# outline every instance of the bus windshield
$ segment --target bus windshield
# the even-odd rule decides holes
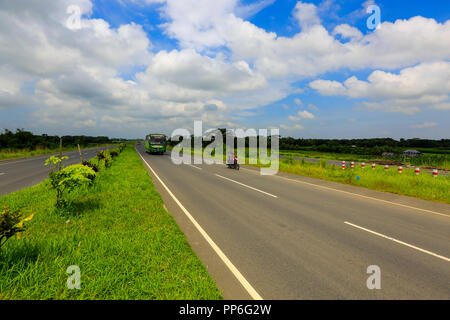
[[[159,136],[150,136],[150,143],[161,144],[165,144],[166,141],[165,136],[161,135],[157,135]]]

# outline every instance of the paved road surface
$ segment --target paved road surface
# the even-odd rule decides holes
[[[47,178],[48,178],[49,168],[44,166],[44,162],[52,155],[46,155],[44,156],[40,156],[2,161],[0,161],[0,196],[38,184]],[[80,163],[80,159],[78,151],[72,151],[70,152],[64,152],[63,155],[69,157],[69,159],[63,161],[64,165],[71,165]],[[93,158],[96,154],[96,148],[82,150],[83,159],[88,159]],[[108,149],[113,147],[108,147]]]
[[[222,165],[173,165],[169,155],[161,156],[145,154],[143,146],[138,144],[137,148],[154,172],[151,175],[169,210],[174,216],[196,252],[205,264],[227,298],[250,298],[250,293],[223,262],[187,216],[187,211],[254,290],[264,299],[450,299],[450,206],[307,178],[283,174],[279,176],[261,176],[257,170],[243,168],[239,171],[231,170]],[[373,265],[379,266],[381,273],[381,290],[368,290],[366,283],[368,277],[367,268]],[[165,189],[154,173],[158,176],[172,194]]]

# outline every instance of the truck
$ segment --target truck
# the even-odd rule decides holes
[[[166,152],[168,139],[166,135],[162,134],[150,134],[146,136],[145,143],[146,152],[148,153],[155,154],[163,154]]]

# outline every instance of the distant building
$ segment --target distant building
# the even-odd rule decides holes
[[[394,153],[390,152],[383,152],[382,155],[382,157],[394,157],[395,155]]]
[[[403,156],[406,157],[418,157],[422,156],[422,153],[420,151],[414,150],[407,150],[403,152]]]

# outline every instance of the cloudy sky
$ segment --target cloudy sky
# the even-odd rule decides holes
[[[279,127],[283,136],[327,138],[378,137],[400,137],[450,138],[450,2],[440,0],[420,1],[389,0],[381,1],[332,0],[311,1],[280,0],[0,0],[0,128],[24,128],[37,133],[105,135],[130,138],[142,137],[151,132],[171,133],[174,128],[192,128],[194,120],[203,120],[205,127],[252,128]],[[365,10],[374,3],[380,8],[381,23],[376,29],[368,28],[367,20],[373,15]]]

